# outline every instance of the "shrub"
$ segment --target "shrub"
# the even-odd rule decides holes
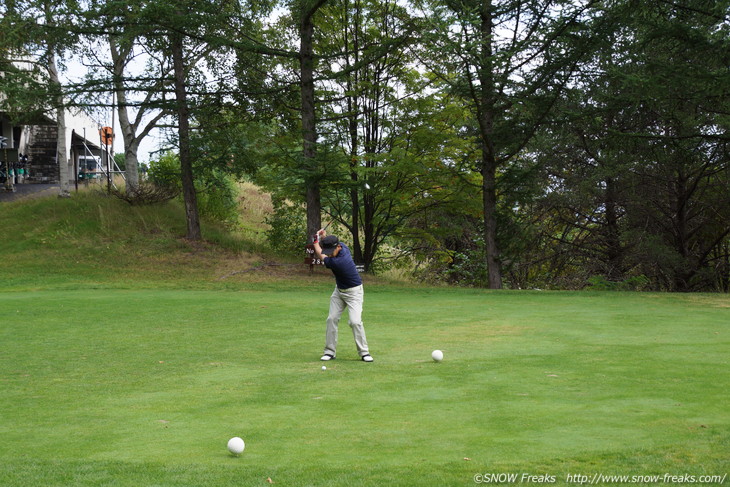
[[[238,217],[237,196],[237,188],[234,178],[218,169],[203,170],[198,168],[195,172],[195,177],[194,181],[199,211],[204,215],[221,222],[230,223],[234,222]],[[176,154],[169,152],[162,155],[159,159],[151,161],[148,173],[149,180],[156,186],[169,189],[173,188],[177,189],[178,193],[182,192],[182,187],[179,158]]]
[[[110,191],[112,195],[132,205],[147,205],[165,202],[175,198],[179,195],[180,191],[177,187],[171,186],[161,186],[148,182],[140,182],[138,186],[132,188],[119,190],[115,188]]]
[[[161,155],[158,159],[150,161],[148,175],[149,180],[154,184],[161,187],[173,187],[181,189],[181,183],[180,164],[178,156],[170,151]]]
[[[209,173],[205,179],[199,179],[195,181],[199,208],[202,214],[221,222],[231,223],[236,221],[238,217],[237,194],[238,196],[237,188],[234,179],[220,171],[216,170]]]
[[[306,218],[305,209],[299,205],[294,205],[284,200],[281,199],[273,201],[274,211],[271,217],[267,217],[265,221],[270,227],[266,234],[272,248],[279,251],[289,253],[295,255],[303,252],[304,243],[308,241],[306,233]]]

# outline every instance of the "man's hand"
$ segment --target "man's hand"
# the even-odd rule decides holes
[[[313,243],[316,258],[323,261],[326,256],[322,254],[321,246],[319,242],[325,237],[327,236],[326,229],[320,229],[317,233],[317,237]],[[341,247],[338,244],[338,248],[333,252],[332,257],[336,256],[339,251]]]
[[[316,240],[312,243],[315,251],[315,255],[318,260],[323,261],[324,257],[322,253],[322,249],[318,240]]]
[[[314,236],[313,241],[313,243],[317,243],[320,240],[326,236],[326,232],[324,229],[320,229]]]

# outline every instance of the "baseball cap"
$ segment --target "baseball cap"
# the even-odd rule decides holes
[[[339,239],[333,235],[329,235],[320,240],[320,244],[322,249],[322,253],[326,255],[331,255],[334,251],[339,243]]]

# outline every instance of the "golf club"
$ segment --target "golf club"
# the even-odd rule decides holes
[[[316,232],[313,238],[313,242],[317,242],[318,240],[318,232]],[[326,231],[328,227],[329,227],[332,222],[331,220],[326,226],[321,229],[322,230]]]

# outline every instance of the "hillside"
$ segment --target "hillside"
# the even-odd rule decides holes
[[[317,269],[312,277],[301,256],[279,255],[268,248],[264,234],[266,227],[264,219],[270,208],[268,197],[252,186],[243,184],[239,200],[241,218],[239,224],[231,228],[207,221],[202,222],[204,242],[190,242],[185,239],[185,219],[183,205],[176,201],[150,206],[133,206],[97,191],[78,192],[70,200],[49,196],[0,204],[0,226],[2,233],[0,252],[3,256],[0,277],[4,288],[74,287],[80,284],[103,286],[157,287],[167,282],[179,286],[181,281],[193,286],[224,285],[228,282],[284,280],[330,279],[324,269]]]

